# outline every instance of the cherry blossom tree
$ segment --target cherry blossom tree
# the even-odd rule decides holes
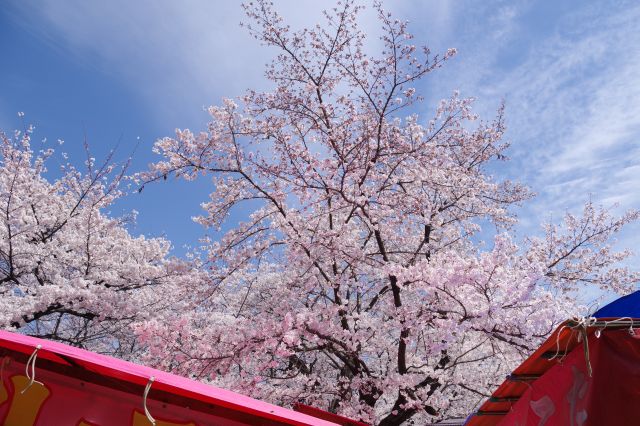
[[[174,285],[191,281],[195,275],[185,262],[168,259],[170,244],[165,240],[158,238],[133,237],[126,229],[133,217],[111,218],[103,212],[123,194],[118,188],[124,176],[124,168],[118,169],[109,159],[100,166],[90,157],[87,161],[87,173],[82,173],[69,164],[63,165],[58,178],[50,181],[45,177],[47,161],[54,155],[53,149],[45,149],[36,154],[31,147],[32,128],[11,137],[0,133],[0,326],[33,335],[122,356],[131,356],[139,347],[131,328],[136,322],[145,320],[150,312],[161,308],[167,303],[162,293],[169,292]]]
[[[240,99],[209,108],[212,119],[205,132],[181,131],[156,143],[154,150],[165,158],[137,177],[145,184],[172,175],[189,180],[208,175],[214,186],[199,223],[214,230],[226,229],[221,238],[204,242],[210,277],[208,286],[188,288],[189,311],[176,318],[156,317],[137,330],[148,346],[147,362],[285,405],[305,403],[378,425],[418,424],[452,415],[465,415],[564,318],[577,312],[572,294],[586,284],[622,293],[632,291],[640,276],[618,265],[630,253],[613,251],[607,243],[624,224],[639,217],[636,211],[617,217],[589,202],[580,216],[568,215],[560,226],[547,224],[543,236],[516,243],[510,232],[516,221],[512,208],[533,196],[525,186],[489,175],[487,165],[505,160],[503,109],[491,121],[480,120],[472,110],[473,101],[456,93],[436,106],[434,115],[425,119],[409,112],[421,99],[416,89],[420,80],[439,68],[456,53],[452,48],[440,56],[414,46],[406,24],[374,5],[383,30],[381,53],[373,57],[364,51],[366,36],[356,22],[361,7],[348,0],[325,14],[326,24],[294,32],[266,0],[245,4],[250,23],[245,26],[258,41],[280,52],[265,71],[274,88],[268,92],[250,91]],[[481,243],[477,237],[483,223],[496,230],[492,243]],[[242,215],[240,224],[228,219]]]

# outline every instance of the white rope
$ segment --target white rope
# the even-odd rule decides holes
[[[577,324],[573,327],[571,328],[579,328],[577,327],[585,328],[593,326],[597,321],[597,319],[593,317],[584,317],[582,318],[575,318],[574,320]]]
[[[632,317],[622,317],[607,321],[602,321],[590,315],[589,317],[573,318],[573,325],[563,325],[559,330],[556,336],[556,353],[549,359],[550,361],[560,356],[560,339],[563,332],[566,328],[571,329],[572,332],[578,330],[577,342],[582,342],[587,370],[590,377],[592,376],[592,369],[590,360],[590,356],[588,344],[588,329],[592,327],[598,327],[594,333],[595,337],[599,339],[603,330],[616,324],[624,326],[629,325],[628,332],[631,336],[635,336],[634,321]],[[566,353],[570,343],[571,336],[567,341],[565,352],[559,360],[561,362],[567,354]]]
[[[145,414],[150,423],[155,426],[156,425],[156,421],[152,416],[149,411],[147,405],[147,400],[148,394],[153,383],[155,379],[153,376],[151,376],[145,388],[143,396],[143,405]]]
[[[590,306],[588,310],[588,317],[593,317],[593,314],[597,312],[598,311],[600,307],[600,303],[598,301],[594,301]]]
[[[27,385],[20,393],[22,394],[31,387],[33,383],[37,383],[43,386],[43,383],[35,380],[35,364],[37,357],[37,352],[41,349],[42,345],[37,345],[37,346],[29,358],[26,364],[25,369],[25,374],[30,381]],[[29,374],[29,367],[31,367],[31,374]]]
[[[583,339],[583,349],[585,360],[588,376],[591,377],[593,372],[591,363],[590,359],[590,355],[588,337],[588,326],[586,322],[582,324],[579,330],[580,334],[579,334]]]
[[[556,351],[554,355],[548,359],[550,361],[560,356],[560,340],[562,333],[566,329],[570,329],[573,331],[576,329],[586,329],[595,325],[597,319],[593,317],[583,317],[581,318],[574,318],[575,325],[563,325],[559,330],[556,336]],[[570,343],[571,338],[569,338],[566,345],[565,352],[559,359],[560,363],[566,355],[566,351]],[[578,342],[581,342],[582,335],[578,335]]]
[[[562,333],[565,329],[572,328],[567,325],[563,325],[559,330],[556,336],[556,352],[553,356],[549,358],[549,362],[550,361],[556,358],[560,355],[560,338],[562,334]],[[566,350],[568,347],[570,340],[570,338],[567,342],[566,348],[565,349],[565,353],[560,357],[559,362],[563,362],[562,361],[566,355]]]
[[[613,324],[617,322],[625,322],[625,320],[628,320],[630,324],[629,325],[628,333],[632,336],[636,335],[633,326],[633,319],[630,317],[622,317],[614,320],[605,322],[605,327],[610,324]]]

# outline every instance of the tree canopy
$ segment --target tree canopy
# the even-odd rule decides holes
[[[506,159],[502,108],[490,121],[482,120],[472,111],[473,101],[456,93],[437,104],[434,115],[426,118],[406,111],[420,100],[418,82],[440,68],[456,53],[453,48],[440,55],[414,45],[406,23],[391,16],[378,4],[374,5],[383,31],[381,52],[373,57],[364,51],[366,35],[358,26],[357,17],[361,7],[350,0],[325,13],[325,24],[294,32],[266,0],[246,3],[247,29],[260,42],[279,51],[265,71],[274,88],[266,93],[250,90],[242,97],[208,108],[212,119],[204,132],[181,131],[156,143],[155,150],[165,158],[137,177],[144,184],[172,175],[189,180],[206,175],[213,181],[212,192],[198,221],[210,228],[230,227],[219,240],[205,243],[209,283],[201,288],[189,288],[192,309],[150,322],[140,329],[142,340],[152,348],[171,348],[149,352],[146,361],[182,374],[188,374],[283,405],[302,402],[381,426],[466,414],[483,397],[562,320],[577,310],[570,292],[588,285],[625,293],[638,281],[638,274],[617,265],[630,253],[612,251],[607,242],[624,224],[639,217],[634,211],[617,218],[588,202],[581,216],[567,214],[561,225],[546,224],[541,237],[530,237],[517,245],[510,229],[517,222],[512,208],[533,196],[526,186],[490,175],[487,166]],[[475,237],[487,221],[496,229],[493,244],[481,245]],[[238,224],[228,220],[232,212],[245,211],[248,219]]]

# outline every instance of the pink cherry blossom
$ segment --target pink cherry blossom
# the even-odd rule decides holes
[[[183,261],[168,258],[170,243],[160,238],[133,237],[126,228],[135,216],[118,218],[110,217],[104,213],[122,194],[119,187],[125,173],[108,160],[100,166],[90,156],[86,163],[88,172],[82,173],[69,164],[63,165],[58,178],[50,181],[45,178],[47,162],[53,154],[53,149],[44,149],[35,155],[31,145],[31,129],[17,133],[13,139],[0,132],[0,286],[2,301],[0,309],[0,326],[94,350],[132,358],[140,348],[131,326],[138,322],[146,321],[152,313],[171,303],[175,307],[181,303],[171,298],[171,288],[193,284],[197,274]]]
[[[245,5],[248,31],[260,42],[279,51],[265,71],[273,86],[269,92],[248,91],[243,97],[210,108],[211,121],[204,132],[181,131],[156,143],[154,150],[164,158],[136,177],[144,184],[172,175],[189,180],[204,176],[212,180],[212,193],[197,221],[216,230],[228,229],[219,240],[205,243],[208,284],[185,287],[183,298],[194,306],[189,311],[161,311],[158,318],[140,326],[139,332],[149,349],[145,362],[283,405],[300,402],[383,426],[467,415],[560,321],[579,312],[571,294],[586,284],[623,293],[632,291],[640,276],[618,265],[629,253],[612,251],[607,242],[625,224],[639,217],[634,211],[617,218],[589,203],[581,216],[567,215],[562,225],[546,224],[544,236],[517,243],[510,231],[517,220],[512,209],[533,196],[523,185],[489,175],[487,166],[505,160],[503,109],[491,120],[479,120],[473,109],[474,100],[455,93],[438,104],[432,117],[408,113],[421,98],[414,94],[419,80],[434,72],[455,54],[454,48],[439,56],[411,44],[406,23],[394,19],[376,3],[382,33],[382,49],[376,57],[364,52],[365,35],[356,22],[360,6],[345,0],[325,14],[326,24],[294,32],[267,1],[257,0]],[[497,230],[493,242],[479,245],[477,235],[487,221]],[[241,210],[247,219],[238,223],[228,218]]]

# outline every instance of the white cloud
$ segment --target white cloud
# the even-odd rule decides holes
[[[508,134],[513,143],[509,173],[532,187],[540,195],[521,211],[523,219],[520,231],[524,234],[536,232],[539,223],[552,217],[557,221],[566,210],[580,211],[582,203],[590,199],[607,207],[616,206],[618,212],[632,208],[640,208],[640,93],[640,32],[636,29],[640,18],[640,4],[628,4],[617,8],[607,6],[591,7],[559,20],[557,29],[551,36],[537,40],[519,65],[496,73],[494,78],[478,88],[480,96],[506,96],[507,103]],[[640,241],[640,224],[631,224],[620,235],[614,247],[636,249],[636,255],[625,263],[637,269]]]
[[[270,60],[273,52],[263,47],[238,25],[245,17],[239,2],[196,0],[180,1],[139,1],[117,0],[102,2],[43,0],[36,9],[26,2],[17,4],[19,20],[31,30],[58,48],[70,52],[76,61],[121,79],[146,100],[150,109],[160,121],[173,120],[172,126],[201,124],[204,120],[200,113],[201,107],[219,102],[221,97],[233,97],[241,94],[248,88],[264,87],[263,64]],[[314,24],[321,19],[322,6],[316,2],[278,1],[277,8],[294,28]],[[375,32],[375,18],[369,10],[362,17],[365,28]],[[194,114],[199,118],[185,123],[183,118]]]
[[[165,119],[184,109],[197,111],[199,107],[218,100],[220,95],[232,95],[261,78],[259,67],[249,65],[264,60],[265,56],[253,43],[249,36],[237,29],[241,17],[239,5],[229,2],[188,1],[182,2],[160,1],[131,2],[124,0],[98,2],[44,0],[36,10],[25,3],[21,4],[25,24],[57,46],[72,53],[78,61],[121,79],[148,101],[149,108]]]
[[[618,211],[640,207],[640,70],[640,33],[637,29],[640,18],[640,5],[632,2],[559,4],[553,10],[541,11],[541,4],[525,0],[514,2],[457,2],[450,16],[450,28],[445,39],[438,42],[458,47],[459,55],[444,68],[428,78],[426,90],[431,100],[447,95],[454,88],[461,88],[463,95],[477,97],[477,108],[483,117],[490,119],[502,97],[506,100],[508,130],[507,137],[513,144],[508,154],[513,160],[492,171],[498,175],[507,175],[531,186],[538,196],[519,211],[521,223],[517,230],[520,236],[540,232],[539,224],[549,219],[559,220],[566,210],[580,211],[583,203],[589,199],[608,207],[618,204]],[[640,247],[640,224],[632,224],[619,237],[615,247]],[[417,39],[430,39],[427,27]],[[640,256],[636,255],[628,264],[636,266]]]
[[[568,13],[553,16],[554,23],[544,28],[543,21],[534,21],[537,4],[526,1],[498,2],[456,5],[451,22],[453,26],[446,41],[459,48],[460,56],[432,77],[427,89],[437,97],[446,95],[454,86],[461,88],[463,94],[478,97],[477,106],[482,116],[490,118],[500,99],[505,98],[507,106],[508,138],[513,144],[509,154],[512,159],[506,169],[509,176],[525,182],[540,194],[528,213],[539,218],[551,211],[562,213],[565,209],[578,207],[590,197],[607,205],[616,200],[624,208],[639,207],[636,187],[640,186],[640,174],[637,167],[640,162],[640,32],[636,31],[640,18],[640,6],[631,2],[616,4],[578,4]],[[540,222],[534,218],[524,217],[527,223]],[[504,173],[502,168],[495,173]]]
[[[640,6],[632,2],[610,4],[577,2],[552,15],[550,9],[532,15],[542,4],[528,0],[455,2],[430,0],[386,3],[400,18],[409,18],[417,43],[428,42],[436,52],[456,46],[460,53],[450,64],[427,79],[427,98],[439,98],[460,87],[465,95],[477,96],[481,114],[489,116],[502,97],[506,98],[510,138],[513,142],[507,173],[530,185],[541,195],[523,213],[523,230],[529,232],[553,210],[555,218],[567,208],[575,208],[590,197],[607,205],[617,201],[623,208],[639,207],[640,167],[640,76]],[[240,95],[246,88],[264,86],[262,65],[273,53],[263,48],[237,25],[244,18],[238,2],[191,0],[181,2],[116,0],[104,2],[42,0],[37,10],[20,2],[23,22],[64,50],[72,51],[77,60],[120,78],[147,101],[149,110],[169,128],[187,126],[201,128],[205,119],[199,107],[218,102],[220,97]],[[294,27],[314,23],[320,15],[318,2],[286,0],[275,3]],[[370,12],[363,16],[364,29],[374,34],[378,25]],[[640,238],[625,233],[622,240],[638,247]]]
[[[438,97],[459,86],[465,94],[478,95],[481,109],[493,108],[501,97],[506,97],[514,157],[513,169],[523,173],[523,179],[539,191],[550,192],[543,199],[547,204],[567,205],[591,192],[601,193],[603,199],[615,197],[627,205],[633,194],[620,194],[618,184],[609,179],[619,168],[633,170],[638,161],[629,156],[638,149],[634,137],[640,133],[640,33],[635,28],[640,19],[640,7],[631,4],[615,9],[607,5],[586,7],[559,19],[553,34],[529,32],[529,37],[538,37],[533,44],[521,41],[526,30],[522,15],[536,5],[528,1],[456,3],[441,1],[387,3],[397,16],[410,19],[418,41],[428,40],[439,51],[454,44],[460,51],[460,58],[430,79]],[[99,2],[43,0],[37,10],[22,3],[24,23],[59,46],[74,52],[76,59],[122,79],[144,98],[160,120],[172,120],[171,127],[196,124],[204,120],[199,107],[218,102],[220,96],[236,96],[248,88],[263,87],[262,65],[272,55],[237,25],[244,17],[239,3],[203,0],[130,2],[125,0]],[[312,24],[319,18],[320,7],[315,2],[277,1],[277,6],[294,27]],[[364,29],[374,33],[378,25],[369,11],[363,17]],[[500,58],[506,51],[522,58],[519,63],[503,65]],[[640,178],[629,172],[625,176],[625,188],[638,182]],[[559,203],[564,187],[572,189],[572,198]],[[183,122],[185,116],[197,116],[198,120]]]
[[[635,6],[608,15],[601,10],[589,10],[580,17],[560,24],[567,25],[555,35],[532,49],[527,60],[513,72],[505,75],[497,90],[505,92],[510,106],[511,136],[518,141],[514,155],[518,169],[525,171],[525,177],[534,187],[543,192],[541,201],[545,204],[565,207],[575,205],[592,193],[600,201],[616,199],[625,207],[637,206],[637,194],[630,184],[640,184],[640,173],[633,174],[640,162],[640,38],[636,25],[640,18],[640,7]],[[623,173],[625,185],[620,185],[621,180],[613,177]],[[594,22],[586,29],[577,23]]]

